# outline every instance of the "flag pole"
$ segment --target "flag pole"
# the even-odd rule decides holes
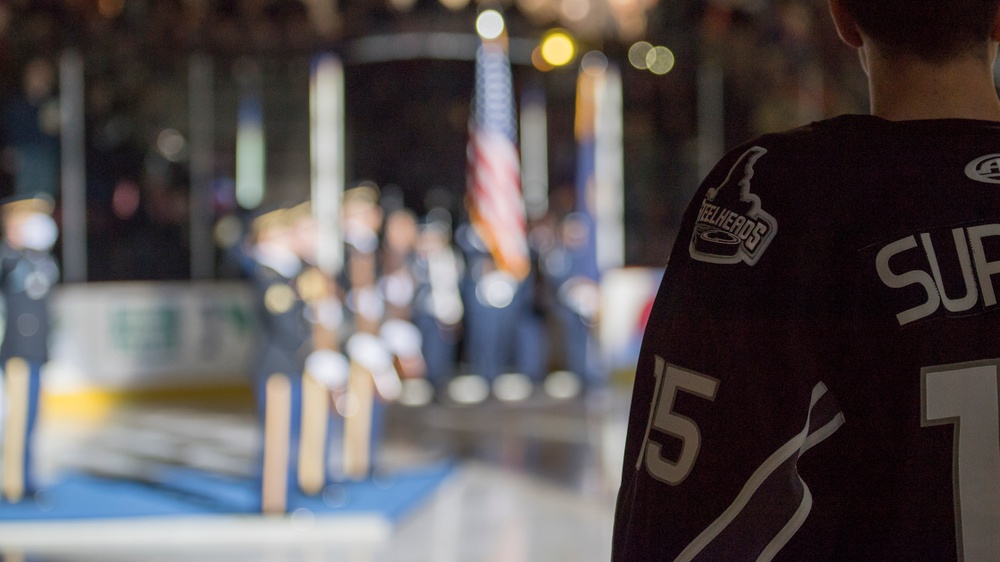
[[[546,103],[544,91],[540,84],[534,84],[525,91],[522,99],[520,120],[521,138],[521,179],[527,215],[529,219],[538,220],[547,214],[549,206],[548,189],[548,148],[547,137],[548,133]]]
[[[87,247],[85,123],[85,95],[84,58],[78,49],[69,49],[60,56],[59,63],[61,154],[62,260],[64,281],[71,283],[86,282],[88,277]]]
[[[212,182],[214,173],[213,142],[215,132],[214,101],[214,66],[210,55],[197,52],[190,57],[188,63],[189,85],[188,101],[189,105],[189,132],[191,148],[191,156],[189,165],[190,177],[190,201],[189,205],[190,225],[190,275],[193,280],[213,279],[215,272],[215,250],[212,240]]]
[[[316,224],[316,265],[320,273],[320,291],[311,306],[321,307],[334,290],[336,278],[344,268],[343,240],[340,226],[341,208],[344,186],[344,75],[342,62],[334,54],[321,54],[314,61],[310,84],[310,148],[312,175],[311,190],[311,211]],[[313,376],[307,368],[302,377],[301,423],[298,474],[299,488],[308,495],[317,495],[322,491],[326,478],[326,457],[331,397],[331,390]],[[336,335],[320,323],[321,311],[313,310],[317,320],[313,330],[313,345],[315,350],[328,349],[335,350],[339,347]]]
[[[313,71],[310,96],[312,184],[311,189],[312,209],[318,223],[318,239],[317,256],[319,269],[332,278],[340,274],[344,265],[343,237],[340,226],[341,208],[345,182],[344,87],[344,68],[340,58],[332,54],[323,54],[316,59]]]
[[[623,267],[625,262],[624,208],[623,103],[621,73],[615,66],[608,66],[598,81],[595,96],[595,177],[596,260],[599,271]]]

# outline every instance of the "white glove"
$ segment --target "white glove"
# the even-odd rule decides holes
[[[586,319],[594,318],[600,310],[600,293],[598,284],[588,278],[581,276],[575,276],[564,282],[558,291],[559,298],[569,309]]]
[[[318,350],[313,352],[306,358],[305,369],[308,374],[331,390],[341,390],[347,385],[350,367],[347,357],[341,353],[331,350]]]
[[[417,327],[412,323],[399,319],[389,319],[384,322],[380,330],[380,337],[387,344],[390,351],[401,358],[407,358],[422,355],[422,335]]]
[[[374,287],[363,287],[348,293],[348,303],[350,308],[360,316],[368,320],[377,321],[382,318],[385,310],[384,302],[381,296]]]
[[[335,297],[329,297],[317,303],[315,321],[325,328],[332,331],[336,330],[341,326],[344,317],[342,303]]]
[[[399,397],[401,390],[400,380],[393,363],[393,356],[384,342],[379,337],[368,333],[360,332],[351,336],[346,343],[345,349],[352,360],[367,370],[372,374],[375,386],[379,394],[387,400],[394,400]]]
[[[416,290],[415,284],[412,278],[406,272],[402,270],[384,277],[381,283],[386,302],[397,307],[405,307],[411,304],[414,297]]]

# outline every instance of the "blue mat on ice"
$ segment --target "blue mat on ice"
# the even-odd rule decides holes
[[[86,474],[69,474],[31,499],[16,504],[0,503],[0,521],[28,521],[147,517],[236,515],[253,514],[259,512],[259,492],[256,481],[224,476],[194,469],[172,467],[163,469],[146,481],[107,478]],[[309,497],[295,491],[290,494],[288,512],[306,508],[318,516],[375,514],[395,523],[433,493],[454,469],[451,463],[443,463],[427,467],[379,475],[366,481],[337,483],[328,486],[321,496]]]

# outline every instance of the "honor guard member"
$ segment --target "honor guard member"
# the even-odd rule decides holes
[[[514,322],[511,305],[517,292],[518,282],[511,274],[497,270],[491,253],[472,225],[467,223],[459,226],[455,234],[456,245],[461,249],[466,265],[466,274],[462,277],[461,292],[465,314],[464,325],[463,355],[465,362],[464,374],[454,379],[449,385],[449,396],[458,403],[473,403],[483,401],[489,396],[491,383],[506,369],[512,348],[511,337]]]
[[[449,393],[454,400],[461,403],[481,401],[488,397],[493,382],[507,370],[512,354],[515,317],[512,305],[517,294],[519,283],[515,277],[498,269],[488,248],[471,224],[463,224],[456,230],[456,241],[463,254],[467,269],[462,284],[462,295],[465,313],[464,357],[467,365],[467,374],[457,378],[449,385]]]
[[[410,210],[401,208],[391,211],[386,218],[383,237],[379,287],[385,299],[387,317],[396,318],[407,318],[411,315],[416,283],[414,268],[419,231],[416,217]]]
[[[408,209],[400,207],[389,212],[385,222],[383,238],[379,287],[386,304],[385,316],[379,331],[381,337],[386,343],[396,358],[396,368],[402,383],[400,402],[410,405],[423,405],[430,401],[434,392],[427,379],[427,365],[423,351],[424,346],[422,331],[414,324],[414,310],[417,287],[417,247],[419,240],[419,225],[415,214]]]
[[[592,236],[590,223],[578,211],[564,216],[557,226],[555,247],[544,256],[544,269],[555,290],[555,314],[561,328],[564,368],[589,389],[602,388],[604,381],[599,368],[598,348],[594,332],[599,306],[599,273],[592,255],[586,249],[587,237]]]
[[[385,318],[379,331],[399,361],[398,369],[403,382],[424,381],[427,368],[422,351],[422,336],[419,329],[412,323],[412,319],[417,280],[415,272],[419,237],[419,226],[416,216],[408,209],[400,208],[389,213],[384,229],[382,252],[382,264],[379,286],[386,304]]]
[[[366,182],[345,192],[342,210],[346,260],[342,284],[346,289],[345,301],[348,321],[352,324],[351,334],[344,343],[345,354],[350,358],[350,373],[347,390],[339,409],[344,416],[344,473],[350,479],[362,479],[371,475],[380,446],[386,403],[400,398],[402,386],[397,368],[402,351],[393,347],[383,334],[383,322],[386,317],[386,301],[379,287],[379,237],[383,224],[383,214],[379,202],[379,189],[373,184]]]
[[[342,462],[339,450],[343,442],[343,418],[331,407],[345,394],[349,372],[349,362],[340,349],[344,316],[342,301],[343,296],[332,275],[322,271],[318,264],[319,229],[310,203],[303,203],[288,210],[289,220],[295,239],[296,251],[303,263],[303,271],[296,277],[296,290],[306,304],[305,314],[311,328],[311,350],[305,361],[302,377],[300,424],[297,470],[299,489],[308,495],[319,495],[331,479],[331,452]]]
[[[267,513],[283,513],[286,508],[289,488],[301,484],[300,465],[300,440],[302,413],[302,385],[303,371],[313,352],[313,325],[310,321],[311,311],[307,305],[299,281],[304,269],[304,246],[302,233],[295,223],[296,215],[288,209],[278,209],[259,216],[252,222],[250,256],[254,262],[251,279],[257,295],[261,330],[261,341],[253,369],[259,414],[264,426],[264,440],[262,470],[262,510]],[[317,361],[312,359],[313,371],[319,373],[329,371],[329,367],[317,367]],[[333,365],[334,374],[338,367],[343,376],[346,367]],[[306,492],[317,492],[311,484]],[[325,457],[325,451],[319,451],[320,458]]]
[[[491,390],[498,399],[509,400],[523,399],[531,393],[531,383],[525,371],[539,379],[544,373],[544,345],[540,343],[544,333],[533,308],[534,284],[534,271],[520,281],[513,275],[498,268],[491,253],[472,225],[466,224],[459,227],[456,236],[458,246],[462,249],[467,265],[467,275],[463,278],[462,291],[465,314],[465,356],[471,374],[455,379],[450,387],[452,398],[459,402],[477,402],[486,398]]]
[[[868,76],[871,114],[840,116],[751,140],[726,155],[704,181],[686,212],[646,329],[638,362],[614,531],[612,560],[619,562],[659,560],[856,561],[1000,561],[1000,165],[1000,106],[994,74],[1000,31],[1000,0],[829,0],[830,10],[842,39],[856,51]]]
[[[0,347],[0,363],[3,367],[4,405],[2,462],[2,495],[9,502],[17,502],[35,489],[32,477],[32,437],[38,414],[41,368],[48,361],[49,313],[49,296],[59,277],[59,269],[50,252],[58,237],[58,227],[51,216],[54,206],[53,201],[46,196],[12,198],[0,207],[0,218],[3,222],[3,239],[0,243],[0,288],[4,307],[3,338]]]
[[[429,213],[426,222],[421,229],[415,266],[417,285],[412,316],[421,333],[423,345],[422,349],[427,367],[427,379],[433,388],[436,396],[440,396],[454,375],[458,359],[464,309],[460,292],[460,287],[464,266],[461,254],[451,245],[450,218],[445,210],[439,209],[437,213]]]
[[[516,327],[516,342],[513,361],[516,373],[510,373],[500,381],[500,386],[493,389],[500,399],[515,400],[526,398],[531,390],[531,386],[540,385],[549,370],[549,352],[550,344],[547,320],[550,311],[549,301],[544,278],[541,274],[539,264],[541,249],[537,222],[533,220],[529,223],[528,244],[531,267],[527,276],[520,284],[513,305],[517,314]]]

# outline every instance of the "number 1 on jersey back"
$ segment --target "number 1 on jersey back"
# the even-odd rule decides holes
[[[923,426],[954,424],[954,483],[956,530],[960,561],[993,560],[1000,552],[1000,396],[997,363],[927,368],[922,373]]]

